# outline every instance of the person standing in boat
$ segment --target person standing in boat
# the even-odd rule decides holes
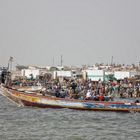
[[[72,89],[73,89],[74,93],[76,93],[77,83],[73,81],[71,85]]]

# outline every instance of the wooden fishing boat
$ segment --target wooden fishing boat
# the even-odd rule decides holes
[[[23,92],[16,90],[11,89],[1,86],[1,94],[5,96],[9,99],[13,101],[19,105],[26,106],[38,107],[45,108],[67,108],[81,110],[101,111],[108,111],[125,112],[140,112],[140,103],[133,103],[127,102],[129,103],[123,102],[106,102],[87,100],[83,100],[69,99],[52,97],[39,95],[37,93],[35,94],[31,94]]]

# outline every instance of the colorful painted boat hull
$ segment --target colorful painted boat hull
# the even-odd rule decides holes
[[[39,95],[25,93],[10,89],[4,88],[6,87],[1,87],[1,90],[2,94],[19,105],[36,107],[47,108],[65,108],[81,110],[99,111],[108,111],[125,112],[140,112],[140,103],[133,103],[115,102],[105,102],[84,100],[66,99],[60,98],[50,97]]]

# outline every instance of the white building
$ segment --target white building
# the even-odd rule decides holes
[[[104,81],[105,75],[105,74],[104,70],[85,70],[86,72],[87,79],[89,79],[93,81],[100,81],[98,80]],[[83,72],[85,73],[84,70]]]
[[[131,72],[127,71],[116,71],[114,72],[114,76],[117,80],[118,79],[130,78],[131,76]]]
[[[27,77],[27,79],[30,79],[31,78],[31,74],[32,75],[34,79],[39,75],[40,75],[40,70],[38,69],[23,69],[21,70],[21,74],[23,77]]]
[[[114,72],[114,76],[117,80],[118,79],[131,78],[136,76],[138,73],[139,72],[131,71],[116,71]]]
[[[56,79],[58,77],[64,77],[71,78],[72,76],[72,72],[70,71],[54,71],[53,78]]]

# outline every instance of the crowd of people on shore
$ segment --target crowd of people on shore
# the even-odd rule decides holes
[[[5,75],[4,72],[2,76],[1,74],[1,83],[5,83],[6,82],[8,86],[20,85],[21,86],[35,86],[39,85],[44,87],[45,90],[41,90],[40,92],[44,95],[50,95],[55,96],[61,98],[77,99],[86,100],[105,101],[113,100],[115,98],[113,97],[126,98],[135,98],[140,97],[140,82],[133,82],[126,78],[122,80],[104,82],[99,79],[99,80],[95,82],[95,81],[80,79],[66,79],[68,78],[58,79],[52,80],[52,79],[44,83],[45,82],[40,81],[32,80],[28,82],[26,80],[24,81],[17,80],[16,83],[15,83],[9,79],[8,81],[7,78],[4,78],[7,73]],[[8,82],[5,81],[7,80]]]
[[[100,80],[96,82],[94,82],[90,80],[83,80],[79,79],[75,80],[71,79],[64,79],[64,80],[60,82],[59,80],[54,80],[49,83],[45,86],[46,91],[43,91],[44,95],[46,94],[50,94],[54,96],[62,98],[79,99],[91,100],[100,101],[109,101],[114,99],[114,97],[127,98],[133,98],[140,97],[140,84],[138,83],[136,83],[134,84],[127,80],[127,79],[119,81],[113,82],[103,82]]]
[[[95,81],[80,79],[65,79],[64,77],[64,79],[50,80],[44,83],[45,82],[37,81],[30,81],[29,79],[29,82],[25,80],[26,81],[18,81],[17,79],[16,83],[10,82],[10,85],[31,86],[37,86],[39,85],[44,87],[43,90],[39,91],[44,95],[50,95],[55,96],[61,98],[77,99],[86,100],[105,101],[109,101],[114,99],[114,97],[125,98],[135,98],[140,97],[140,83],[138,82],[132,82],[127,79],[125,79],[117,81],[113,81],[103,82],[99,79],[99,80],[95,82]]]

